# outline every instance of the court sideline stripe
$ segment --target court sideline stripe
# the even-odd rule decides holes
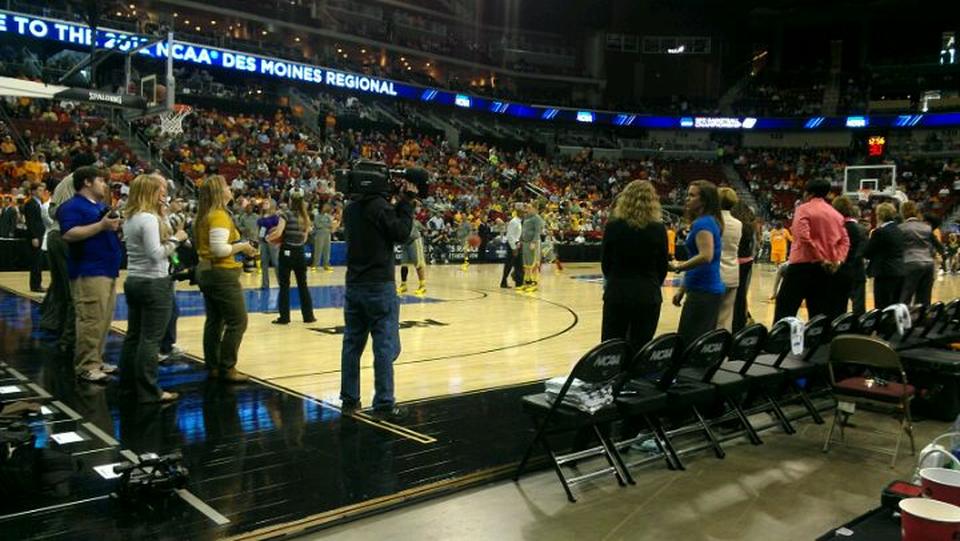
[[[303,535],[330,525],[364,517],[379,511],[425,500],[458,490],[504,478],[516,469],[518,461],[450,479],[432,483],[335,509],[298,520],[232,536],[226,541],[249,541],[273,539]]]

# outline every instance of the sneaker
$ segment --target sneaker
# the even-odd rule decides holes
[[[307,324],[311,324],[316,322],[318,320],[314,317],[312,318],[305,319],[304,318],[303,323]]]
[[[500,288],[509,289],[510,289],[510,287],[506,282],[502,282],[500,285]]]
[[[94,369],[90,370],[84,370],[77,375],[79,379],[85,382],[92,383],[105,384],[110,380],[110,376],[99,369]]]
[[[100,368],[100,371],[108,375],[116,373],[118,371],[118,367],[107,363],[103,363]]]
[[[272,324],[279,325],[286,325],[290,323],[290,320],[288,319],[277,318],[277,319],[271,321]]]
[[[335,270],[331,267],[325,267],[324,270],[324,272],[329,273],[331,273]]]
[[[414,291],[414,295],[421,296],[425,295],[427,291],[425,285],[424,287],[420,287]]]
[[[394,406],[386,409],[375,409],[371,412],[371,416],[379,420],[389,422],[397,422],[403,420],[408,414],[407,410],[398,406]]]
[[[407,291],[407,286],[404,282],[400,284],[402,285],[398,286],[397,291],[398,295],[402,295],[406,293]]]
[[[170,352],[166,353],[160,353],[158,357],[159,362],[163,363],[171,360],[181,358],[186,353],[174,343],[171,348]]]

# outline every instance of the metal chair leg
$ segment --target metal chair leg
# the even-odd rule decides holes
[[[914,431],[912,421],[912,415],[910,409],[910,403],[909,401],[904,404],[904,415],[907,421],[906,429],[909,439],[911,450],[911,456],[917,455],[916,454],[914,436]]]
[[[832,436],[837,424],[838,418],[840,414],[839,408],[836,408],[834,414],[833,419],[825,441],[822,450],[826,454],[829,450],[829,448],[832,441]]]
[[[644,414],[642,417],[648,428],[659,451],[664,457],[669,470],[674,470],[678,469],[673,462],[673,458],[670,452],[668,452],[665,444],[661,438],[660,432],[651,420],[648,415]]]
[[[893,457],[891,461],[890,467],[895,468],[896,464],[899,454],[899,450],[905,429],[905,417],[901,417],[894,450]]]
[[[748,437],[753,445],[761,445],[763,442],[756,431],[750,423],[748,419],[739,404],[731,399],[726,400],[728,406],[733,410],[746,431]]]
[[[620,486],[626,486],[627,483],[631,484],[635,484],[623,465],[618,453],[615,448],[608,440],[597,425],[593,425],[594,432],[598,438],[603,449],[605,458],[610,466],[614,471],[615,476]]]
[[[725,458],[725,452],[722,448],[719,442],[696,407],[691,407],[697,418],[706,437],[711,444],[718,459],[722,459]]]
[[[779,421],[785,433],[790,434],[795,434],[796,431],[778,403],[768,391],[764,390],[763,393],[764,397],[768,400],[774,415]]]
[[[806,409],[816,424],[824,424],[824,420],[804,390],[795,381],[791,381],[792,385],[796,391]]]
[[[545,423],[541,423],[536,429],[534,437],[530,444],[529,444],[523,457],[519,464],[517,469],[513,477],[513,481],[517,482],[520,476],[523,472],[530,457],[531,457],[533,450],[543,435]]]
[[[558,462],[555,454],[547,441],[546,437],[541,437],[539,441],[546,451],[553,465],[555,471],[566,493],[568,500],[572,503],[576,503],[576,499],[573,495],[572,491]]]
[[[664,443],[666,449],[673,462],[678,470],[685,470],[685,466],[681,460],[666,431],[658,419],[653,419],[654,430],[658,433],[660,438]]]

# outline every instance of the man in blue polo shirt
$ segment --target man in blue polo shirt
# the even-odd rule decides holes
[[[122,255],[120,241],[117,232],[121,221],[106,204],[110,196],[109,187],[105,181],[106,173],[99,168],[88,166],[77,169],[72,175],[76,195],[61,206],[57,212],[62,238],[68,245],[67,266],[76,317],[75,369],[79,378],[87,382],[105,383],[115,368],[104,364],[102,358],[103,349],[112,319],[116,297],[116,284]]]

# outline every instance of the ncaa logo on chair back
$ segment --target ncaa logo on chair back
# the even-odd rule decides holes
[[[595,367],[600,368],[607,368],[618,367],[621,362],[621,355],[605,355],[597,358],[593,363]]]
[[[704,346],[702,352],[708,354],[713,354],[720,353],[723,349],[723,343],[716,343],[714,344],[708,344]]]
[[[673,355],[674,352],[672,348],[652,352],[650,357],[651,361],[657,362],[669,360]]]

